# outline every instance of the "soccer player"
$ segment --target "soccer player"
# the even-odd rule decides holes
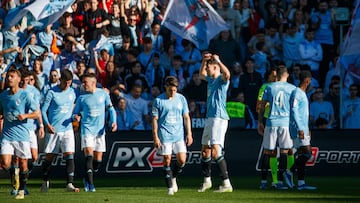
[[[9,88],[0,94],[0,115],[2,115],[4,119],[4,124],[1,137],[0,148],[1,159],[2,161],[1,166],[6,171],[10,171],[12,160],[12,156],[15,156],[19,162],[20,174],[20,181],[19,190],[14,199],[24,199],[24,189],[28,175],[28,160],[31,156],[30,145],[30,136],[28,128],[28,119],[35,119],[39,117],[40,113],[38,105],[30,96],[30,94],[23,89],[19,87],[21,80],[21,73],[16,69],[9,69],[6,77]]]
[[[186,151],[187,153],[186,145],[190,146],[193,141],[191,127],[191,121],[190,119],[188,105],[185,97],[177,92],[178,82],[177,78],[173,76],[168,76],[165,80],[165,93],[160,94],[154,101],[152,109],[153,118],[152,119],[152,129],[154,146],[164,158],[164,171],[166,184],[168,188],[168,195],[174,195],[178,190],[176,178],[182,171],[185,165],[186,159]],[[177,162],[171,168],[171,160],[173,151],[176,155]],[[184,141],[184,125],[186,132],[186,138]]]
[[[204,192],[212,187],[211,176],[211,160],[213,159],[219,167],[220,171],[220,175],[224,183],[216,190],[213,192],[232,192],[233,188],[230,182],[226,163],[223,152],[226,130],[227,130],[229,117],[226,111],[226,102],[227,92],[230,82],[230,73],[228,69],[220,60],[218,55],[205,52],[203,55],[203,59],[200,72],[200,75],[203,80],[207,80],[208,84],[206,121],[202,137],[202,169],[204,176],[204,180],[201,186],[198,190],[198,192]]]
[[[311,186],[306,184],[304,179],[305,175],[305,166],[308,159],[311,158],[311,147],[310,143],[311,137],[311,133],[309,129],[309,102],[306,94],[306,90],[311,82],[311,75],[310,71],[302,71],[300,74],[300,82],[299,87],[294,90],[291,95],[290,100],[290,106],[291,110],[290,115],[290,133],[294,143],[294,147],[297,149],[295,163],[291,170],[293,172],[297,170],[298,181],[297,190],[314,190],[318,188]]]
[[[267,186],[267,174],[270,166],[272,178],[273,181],[271,184],[275,186],[278,182],[277,174],[278,170],[277,156],[277,150],[269,150],[263,149],[263,152],[261,166],[261,177],[262,183],[261,181],[260,189],[265,189]],[[273,68],[271,70],[266,73],[265,78],[267,82],[262,85],[259,91],[257,103],[256,110],[259,115],[260,112],[261,104],[263,99],[263,95],[266,88],[271,83],[276,81],[276,70],[277,69]],[[269,113],[270,107],[268,102],[265,106],[265,108],[263,118],[263,124],[264,126],[269,115]],[[262,132],[258,132],[259,134],[263,136]]]
[[[261,103],[259,115],[258,120],[258,132],[263,135],[263,140],[262,145],[265,150],[272,151],[276,149],[276,144],[278,143],[280,150],[279,170],[278,175],[278,183],[276,186],[277,189],[289,189],[283,183],[283,175],[284,177],[287,184],[292,187],[292,185],[289,177],[283,174],[286,174],[287,162],[287,156],[289,149],[291,149],[293,145],[292,141],[290,137],[289,127],[290,111],[290,105],[289,101],[291,93],[296,87],[286,81],[289,75],[285,66],[281,65],[276,68],[277,81],[272,83],[268,85],[264,92],[263,99]],[[263,123],[265,107],[268,102],[270,106],[269,115],[266,121],[265,128]],[[261,181],[261,185],[266,184],[266,179]]]
[[[68,192],[80,192],[79,188],[75,187],[73,183],[75,166],[74,162],[75,142],[74,133],[72,123],[72,112],[76,97],[75,92],[71,87],[73,76],[72,72],[65,68],[61,73],[60,84],[50,89],[46,95],[44,102],[41,108],[44,123],[48,131],[44,151],[46,154],[45,161],[43,167],[43,183],[41,187],[41,192],[47,192],[49,188],[49,179],[51,164],[53,160],[61,150],[63,154],[63,158],[66,162],[67,185],[66,187]]]
[[[97,80],[95,73],[88,73],[83,76],[83,81],[84,91],[77,99],[73,114],[73,119],[78,122],[80,122],[81,142],[81,147],[84,153],[85,159],[85,169],[86,167],[84,182],[84,188],[85,192],[94,192],[96,191],[93,180],[93,172],[97,172],[100,168],[103,152],[106,152],[105,133],[105,112],[108,111],[110,120],[109,124],[112,132],[117,131],[116,114],[109,95],[102,89],[96,87]]]

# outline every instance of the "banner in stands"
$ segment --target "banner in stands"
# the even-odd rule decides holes
[[[103,163],[100,171],[96,176],[110,177],[126,175],[155,175],[162,176],[162,158],[153,147],[151,131],[124,131],[122,132],[107,134],[107,151],[103,158]],[[311,175],[338,176],[359,176],[360,141],[360,137],[357,130],[325,130],[323,131],[313,131],[313,156],[308,162],[308,169],[307,174]],[[259,158],[261,154],[261,138],[255,130],[229,130],[227,134],[225,149],[225,156],[227,160],[230,176],[254,176],[259,175]],[[201,141],[202,129],[193,130],[194,144],[188,148],[187,164],[183,172],[184,176],[201,176]],[[61,177],[65,178],[65,162],[60,155],[53,162],[52,177]],[[84,157],[80,149],[80,142],[77,138],[77,150],[75,158],[76,164],[76,176],[82,177],[84,165]],[[32,173],[31,177],[41,178],[41,165],[43,161],[39,160],[36,164]],[[213,168],[214,174],[218,174],[216,165],[214,163]],[[42,153],[40,153],[40,160],[46,156]],[[7,177],[4,172],[0,175]],[[40,142],[40,150],[43,148]]]

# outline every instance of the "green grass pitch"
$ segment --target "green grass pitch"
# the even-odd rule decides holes
[[[65,180],[53,180],[50,184],[51,187],[48,193],[40,193],[41,179],[29,179],[28,186],[31,195],[26,196],[24,200],[14,200],[14,197],[10,195],[10,190],[9,179],[0,179],[0,203],[16,202],[51,203],[84,203],[88,202],[101,203],[114,202],[125,203],[138,202],[142,203],[149,202],[159,203],[164,202],[174,202],[185,203],[189,202],[200,203],[219,203],[228,202],[261,203],[266,202],[283,203],[300,202],[298,203],[310,202],[323,203],[338,202],[360,202],[360,177],[309,177],[307,181],[310,184],[318,187],[317,191],[298,191],[295,189],[284,191],[280,191],[273,189],[262,190],[258,189],[260,177],[232,177],[231,180],[235,191],[231,193],[213,193],[213,189],[202,193],[198,193],[197,189],[203,179],[200,177],[179,177],[178,181],[179,191],[173,196],[168,196],[164,181],[162,177],[146,176],[132,178],[128,177],[104,178],[95,177],[95,184],[97,191],[94,193],[87,193],[83,191],[83,186],[80,180],[74,183],[81,188],[81,193],[70,193],[65,191]],[[218,177],[213,177],[213,186],[218,186],[220,181]]]

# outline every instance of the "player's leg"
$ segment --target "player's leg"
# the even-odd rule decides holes
[[[81,136],[81,144],[82,148],[85,158],[84,169],[85,167],[84,180],[84,188],[85,192],[89,192],[90,190],[90,185],[93,185],[93,165],[95,141],[95,136],[91,135],[86,135],[88,136]]]
[[[293,149],[291,149],[293,148],[289,149],[287,159],[287,169],[290,170],[291,170],[291,169],[295,162],[295,159]]]
[[[74,158],[75,146],[75,142],[73,130],[70,130],[65,132],[61,138],[61,151],[63,151],[63,157],[66,161],[66,166],[67,186],[67,191],[72,192],[80,192],[80,189],[76,187],[73,185],[75,168]]]
[[[33,168],[34,162],[35,164],[38,158],[38,147],[37,136],[34,130],[30,130],[30,143],[31,155],[31,159],[28,159],[28,163],[29,173],[31,173]]]
[[[279,180],[279,183],[283,181],[284,180],[289,187],[293,189],[293,175],[291,171],[287,170],[288,164],[287,164],[289,149],[293,148],[293,142],[290,136],[289,128],[287,127],[279,127],[277,131],[278,135],[278,140],[280,151],[279,170],[278,176]]]
[[[174,164],[172,171],[173,171],[172,186],[173,189],[175,193],[178,191],[177,179],[178,175],[182,173],[184,167],[186,162],[186,153],[187,151],[185,142],[183,140],[175,143],[174,142],[173,148],[176,155],[176,161]]]
[[[203,182],[198,190],[198,192],[204,192],[212,187],[211,174],[211,151],[210,142],[211,130],[213,123],[213,119],[209,118],[206,121],[204,129],[202,136],[202,142],[201,140],[202,147],[201,151],[202,155],[201,161],[202,171],[204,177],[204,181]]]
[[[278,184],[278,165],[277,150],[271,150],[270,155],[270,159],[269,161],[271,173],[272,179],[272,185],[274,186]]]
[[[233,190],[232,186],[230,182],[227,166],[223,151],[224,148],[225,136],[227,130],[228,124],[228,120],[220,119],[215,119],[211,134],[211,145],[212,143],[211,154],[212,158],[216,163],[218,166],[220,171],[220,175],[222,179],[223,183],[219,188],[220,189],[213,191],[216,192],[232,192]]]
[[[27,182],[29,172],[28,167],[28,158],[30,158],[31,157],[30,142],[16,142],[15,145],[14,150],[15,148],[15,156],[17,156],[19,161],[19,166],[20,172],[19,177],[20,183],[19,187],[19,191],[15,198],[16,199],[24,199],[26,184],[26,180]]]
[[[19,178],[20,171],[19,166],[19,162],[18,157],[14,156],[12,156],[12,160],[11,165],[10,171],[9,169],[11,183],[12,189],[10,193],[12,195],[17,195],[19,188],[20,181]]]
[[[313,190],[317,189],[316,187],[307,185],[305,181],[305,171],[306,163],[311,157],[311,146],[309,145],[305,145],[307,146],[301,146],[298,150],[298,155],[296,161],[295,159],[295,164],[297,169],[298,177],[298,184],[297,189],[300,190]]]
[[[170,195],[174,195],[174,193],[172,181],[173,175],[171,167],[172,143],[161,143],[161,147],[158,151],[159,154],[163,156],[163,170],[165,183],[167,187],[167,194]]]
[[[51,171],[51,165],[54,158],[55,156],[56,158],[56,154],[48,153],[47,152],[44,163],[43,164],[42,173],[43,179],[43,183],[40,189],[41,192],[47,192],[49,188],[49,179]]]

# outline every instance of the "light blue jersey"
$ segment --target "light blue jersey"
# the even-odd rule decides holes
[[[54,127],[56,132],[65,132],[72,129],[72,112],[76,97],[74,90],[71,87],[65,90],[61,90],[59,86],[56,86],[51,89],[47,93],[43,104],[41,108],[42,115],[43,117],[43,121],[45,125],[50,124]]]
[[[12,141],[30,141],[30,137],[28,127],[28,119],[23,120],[21,121],[17,118],[19,114],[26,114],[31,111],[35,111],[38,109],[38,105],[35,102],[25,90],[21,89],[14,95],[11,95],[9,90],[4,91],[0,95],[0,111],[4,118],[4,122],[3,127],[1,139]]]
[[[110,99],[110,96],[103,90],[98,87],[94,93],[85,92],[81,95],[77,99],[74,111],[74,115],[81,115],[81,124],[80,126],[81,136],[95,135],[96,136],[104,135],[105,131],[105,111],[109,111],[110,115],[110,124],[116,121],[116,113]]]
[[[41,95],[40,91],[35,87],[31,85],[26,85],[25,91],[28,92],[29,96],[33,99],[37,106],[37,109],[40,109],[40,105]],[[28,121],[28,126],[30,130],[36,130],[37,127],[36,124],[37,121],[33,119],[27,119]]]
[[[165,93],[160,94],[154,101],[152,111],[153,116],[158,117],[158,133],[161,143],[171,143],[180,141],[184,139],[184,128],[183,115],[189,112],[188,105],[185,97],[178,93],[170,100],[168,98]]]
[[[269,118],[266,121],[266,126],[273,127],[288,127],[289,125],[290,111],[290,101],[289,103],[291,93],[296,87],[293,85],[289,83],[285,82],[279,82],[274,82],[269,84],[265,90],[263,97],[263,101],[268,101],[270,104]]]
[[[206,77],[207,81],[208,81],[207,96],[207,110],[206,117],[209,118],[219,118],[229,120],[229,117],[226,110],[227,90],[228,90],[230,82],[229,80],[225,82],[225,81],[222,80],[222,75],[221,75],[214,79],[210,77]]]
[[[299,88],[296,88],[292,93],[290,99],[290,106],[291,110],[290,115],[290,134],[292,138],[296,138],[298,135],[298,131],[302,130],[306,136],[307,135],[309,134],[309,104],[308,99],[306,93]]]

